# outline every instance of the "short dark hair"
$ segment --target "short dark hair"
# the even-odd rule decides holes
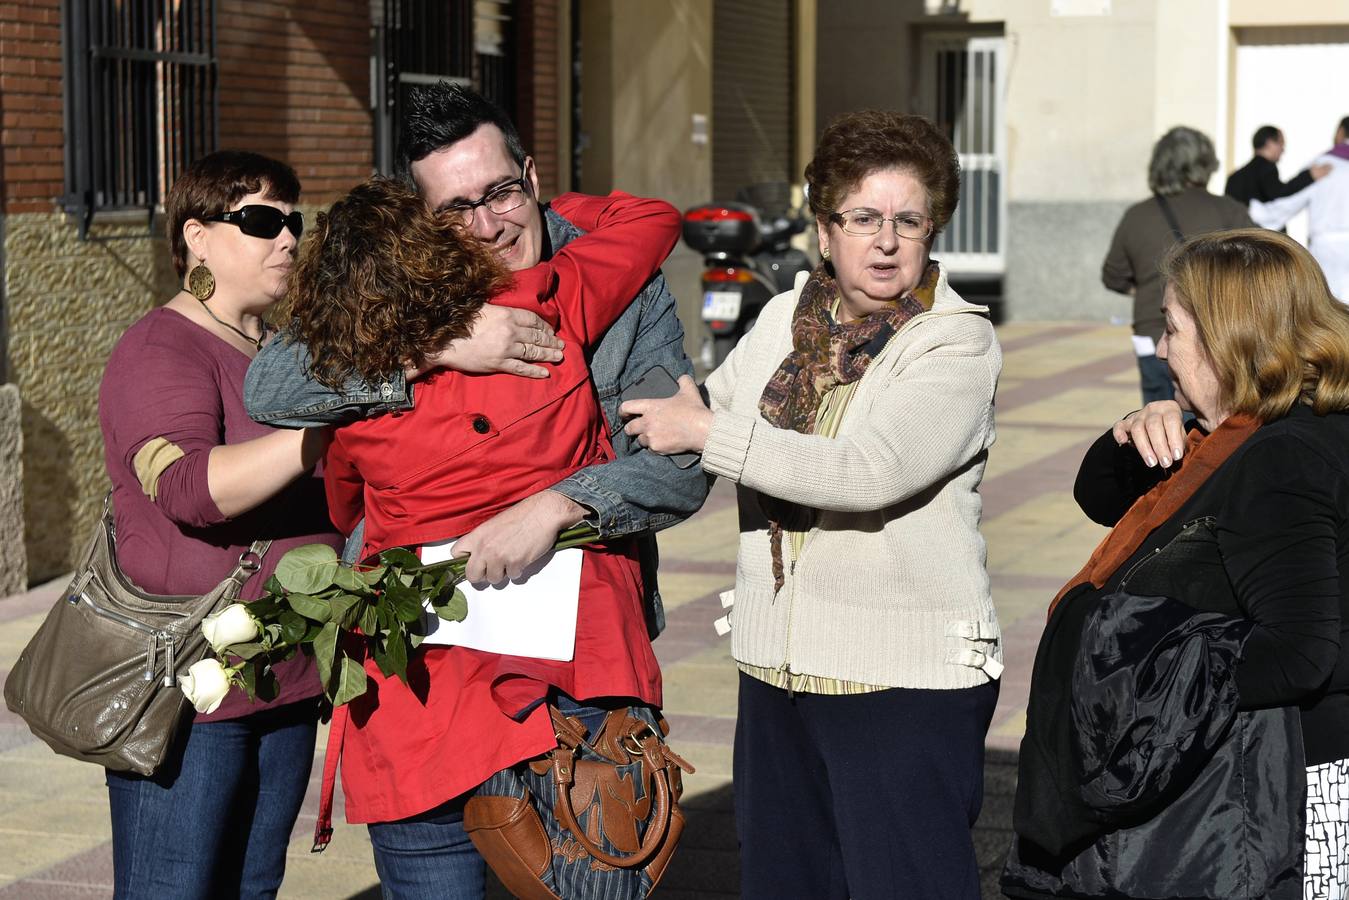
[[[411,176],[411,164],[468,137],[484,124],[494,125],[503,133],[508,151],[516,163],[523,166],[526,156],[518,131],[508,115],[497,105],[470,88],[444,81],[439,81],[432,84],[416,86],[409,90],[406,105],[399,124],[400,132],[394,173],[411,187],[416,187]]]
[[[188,250],[182,229],[189,219],[202,219],[225,212],[244,196],[258,192],[272,200],[293,205],[298,202],[301,190],[300,182],[292,167],[275,159],[247,151],[218,151],[202,157],[189,165],[177,178],[170,189],[164,202],[167,233],[175,268],[180,278],[187,272]]]
[[[949,223],[959,199],[960,169],[958,157],[949,139],[937,126],[922,116],[875,110],[863,110],[842,115],[831,122],[822,133],[813,158],[804,172],[809,189],[809,204],[815,217],[822,219],[837,211],[837,205],[869,175],[885,169],[896,168],[910,173],[927,190],[935,234]]]
[[[1349,138],[1349,115],[1340,120],[1338,127],[1338,130],[1343,131]]]
[[[1278,140],[1281,136],[1281,131],[1277,127],[1270,125],[1264,125],[1256,130],[1252,138],[1252,143],[1253,149],[1257,151],[1262,149],[1268,142]]]

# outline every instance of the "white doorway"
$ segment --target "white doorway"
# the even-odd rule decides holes
[[[959,156],[962,172],[959,204],[951,222],[934,244],[933,253],[955,276],[1000,277],[1005,264],[1006,183],[1006,147],[1004,113],[1006,89],[1005,38],[998,36],[974,36],[954,34],[931,34],[924,39],[920,80],[923,102],[931,117],[950,137]]]
[[[1316,157],[1330,148],[1337,122],[1349,113],[1349,93],[1343,73],[1349,70],[1349,27],[1321,27],[1317,28],[1254,28],[1237,30],[1233,126],[1229,171],[1242,166],[1251,158],[1251,136],[1261,125],[1274,125],[1283,131],[1287,147],[1278,167],[1284,182],[1298,174]],[[1288,234],[1305,245],[1307,241],[1307,217],[1302,212],[1287,225]]]

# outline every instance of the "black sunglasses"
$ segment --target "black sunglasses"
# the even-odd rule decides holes
[[[222,222],[235,225],[246,235],[264,239],[274,239],[279,235],[283,227],[289,229],[297,241],[303,232],[303,217],[301,212],[297,210],[287,214],[275,207],[263,204],[250,204],[239,209],[201,218],[206,222]]]

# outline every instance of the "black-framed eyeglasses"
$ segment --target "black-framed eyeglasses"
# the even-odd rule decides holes
[[[478,208],[485,207],[495,214],[501,215],[519,208],[528,200],[530,187],[526,176],[522,173],[521,177],[497,186],[476,201],[455,204],[442,207],[441,212],[456,217],[465,225],[472,225],[475,212]]]
[[[275,239],[284,227],[288,229],[298,241],[303,231],[303,217],[301,211],[295,210],[288,214],[275,207],[264,204],[250,204],[239,209],[201,218],[206,222],[222,222],[234,225],[247,235],[264,239]]]
[[[878,211],[866,208],[858,208],[829,214],[829,220],[839,225],[846,233],[858,236],[871,236],[879,233],[885,222],[892,221],[898,237],[919,241],[925,240],[931,235],[934,223],[931,217],[919,213],[907,211],[898,213],[892,217],[885,217]]]

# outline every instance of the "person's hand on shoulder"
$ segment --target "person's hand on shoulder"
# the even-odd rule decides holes
[[[1330,173],[1333,167],[1330,163],[1314,165],[1310,167],[1310,172],[1314,181],[1318,181]]]
[[[482,306],[469,337],[450,342],[418,367],[409,366],[404,375],[410,380],[437,368],[447,368],[466,373],[483,374],[504,373],[540,379],[549,377],[548,369],[536,364],[542,362],[561,362],[565,343],[557,337],[549,324],[531,311],[489,304]]]
[[[1119,446],[1132,445],[1149,468],[1159,464],[1166,468],[1181,460],[1186,442],[1183,412],[1175,400],[1152,401],[1141,409],[1127,415],[1112,427],[1112,436]]]

